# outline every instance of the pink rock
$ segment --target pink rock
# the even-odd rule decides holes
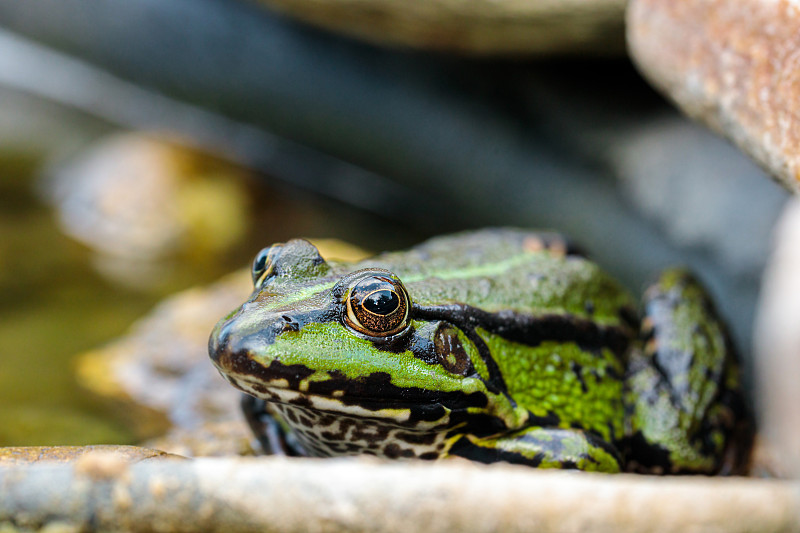
[[[627,37],[631,54],[645,76],[690,116],[703,122],[728,138],[763,166],[785,186],[794,191],[800,191],[800,34],[800,6],[788,0],[631,0],[627,14]]]

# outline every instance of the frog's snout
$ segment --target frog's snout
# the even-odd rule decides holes
[[[230,341],[232,337],[228,321],[221,321],[214,328],[209,338],[208,347],[208,352],[211,359],[215,366],[222,371],[226,370],[231,359]]]
[[[270,345],[274,343],[277,336],[282,333],[293,329],[294,324],[289,324],[284,319],[271,318],[255,324],[243,323],[235,318],[222,321],[214,328],[209,339],[208,349],[211,360],[219,370],[225,373],[250,373],[254,364],[253,360],[256,355],[261,359],[260,364],[265,364],[264,358]]]
[[[208,338],[208,355],[217,367],[219,365],[220,354],[227,351],[230,338],[230,334],[222,325],[222,323],[218,323],[211,332],[211,334]]]

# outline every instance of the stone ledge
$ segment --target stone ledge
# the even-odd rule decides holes
[[[333,460],[272,458],[206,458],[186,461],[152,460],[99,471],[85,467],[86,458],[79,465],[43,463],[0,467],[0,527],[19,528],[67,527],[76,530],[176,531],[369,531],[388,532],[413,531],[442,532],[539,531],[662,532],[707,531],[745,532],[800,531],[800,485],[795,481],[726,478],[607,475],[538,470],[508,465],[481,466],[456,460],[442,463],[377,461],[365,457]]]

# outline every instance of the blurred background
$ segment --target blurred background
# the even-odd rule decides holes
[[[491,11],[485,3],[432,2],[418,13],[390,0],[340,2],[336,4],[283,0],[265,5],[245,0],[28,0],[0,1],[0,446],[128,442],[135,438],[126,425],[102,411],[76,384],[75,357],[125,333],[134,321],[171,293],[208,282],[247,264],[260,247],[293,237],[335,238],[375,252],[408,246],[435,234],[490,225],[556,229],[565,234],[636,293],[666,265],[689,265],[712,291],[750,370],[752,329],[760,278],[770,247],[772,227],[788,195],[731,146],[681,116],[642,80],[624,53],[624,1],[570,1],[553,10]]]

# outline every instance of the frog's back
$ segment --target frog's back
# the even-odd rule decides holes
[[[464,304],[493,313],[510,312],[533,316],[565,316],[591,320],[607,326],[627,326],[634,308],[630,295],[613,279],[592,262],[575,252],[561,236],[549,233],[536,233],[519,229],[494,228],[435,238],[407,251],[383,254],[358,266],[378,266],[393,271],[403,280],[414,302],[419,305]]]

